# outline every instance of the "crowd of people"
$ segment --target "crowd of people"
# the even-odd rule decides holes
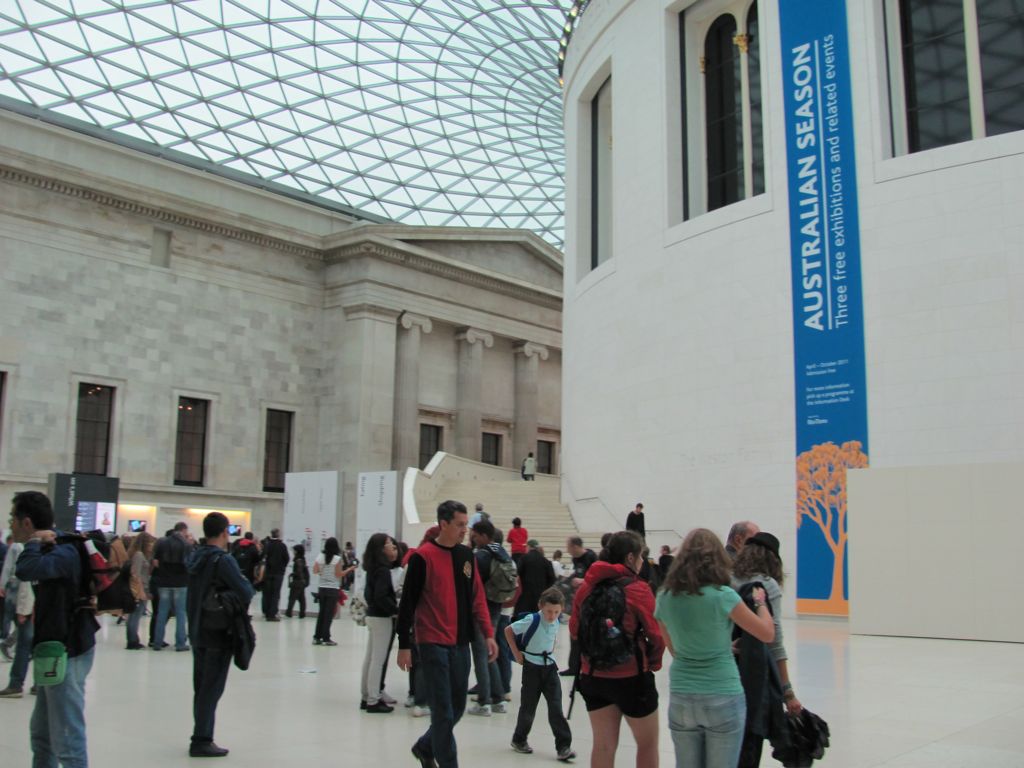
[[[308,590],[317,606],[313,645],[334,646],[330,629],[359,568],[363,573],[361,594],[351,596],[368,634],[360,681],[360,709],[367,714],[391,714],[399,701],[385,690],[389,659],[397,639],[397,665],[408,673],[409,695],[405,702],[413,717],[430,716],[430,724],[411,749],[422,768],[451,768],[459,763],[454,728],[464,714],[485,717],[506,713],[512,697],[512,663],[522,666],[518,711],[510,747],[523,755],[534,752],[528,740],[543,696],[558,761],[573,761],[572,732],[563,707],[562,677],[571,678],[571,703],[578,693],[586,708],[593,737],[591,768],[613,767],[623,720],[636,740],[638,768],[658,765],[659,695],[654,676],[667,649],[671,657],[667,719],[679,767],[752,768],[759,765],[764,742],[785,739],[785,715],[802,711],[790,680],[780,621],[783,573],[778,540],[748,521],[735,524],[723,544],[709,529],[691,530],[675,553],[665,544],[655,560],[646,545],[642,503],[630,512],[623,531],[606,534],[597,553],[573,536],[550,559],[517,516],[505,536],[478,503],[472,518],[462,503],[448,500],[437,508],[437,521],[414,549],[385,533],[372,534],[359,558],[351,544],[328,537],[309,568],[303,544],[287,547],[276,528],[262,541],[249,532],[232,543],[225,515],[208,513],[198,542],[182,522],[158,539],[145,531],[125,540],[57,533],[49,500],[39,492],[16,493],[11,512],[11,537],[0,575],[4,604],[0,651],[13,663],[2,698],[22,697],[31,657],[37,698],[30,742],[38,765],[87,765],[83,689],[95,654],[96,613],[81,606],[121,579],[128,594],[114,609],[125,625],[127,651],[145,648],[139,632],[142,617],[151,614],[149,649],[170,649],[165,637],[170,619],[175,622],[174,649],[193,654],[194,726],[188,754],[216,758],[229,752],[214,742],[215,713],[232,663],[247,668],[248,605],[259,590],[264,620],[277,622],[286,573],[288,577],[284,616],[306,618]],[[569,663],[561,672],[555,659],[556,638],[566,622],[570,639]],[[54,680],[45,678],[52,658]]]

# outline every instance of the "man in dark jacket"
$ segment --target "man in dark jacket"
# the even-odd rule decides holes
[[[154,550],[153,566],[159,569],[160,576],[158,592],[159,596],[159,607],[156,615],[153,639],[153,650],[160,651],[164,646],[164,637],[166,625],[172,608],[174,613],[176,627],[175,640],[175,650],[181,652],[188,651],[185,613],[188,573],[186,569],[186,561],[192,548],[187,537],[188,531],[187,524],[179,521],[174,527],[172,533],[158,541]]]
[[[243,576],[235,559],[225,553],[229,541],[227,517],[219,512],[211,512],[203,519],[203,529],[206,542],[192,553],[188,563],[188,602],[189,634],[193,652],[194,726],[189,752],[191,757],[220,757],[228,754],[228,750],[217,746],[213,740],[216,708],[224,689],[233,654],[233,641],[228,629],[204,626],[203,600],[211,590],[233,592],[243,606],[247,606],[255,592],[251,585]]]
[[[264,575],[262,605],[262,611],[267,621],[280,621],[279,612],[280,595],[284,577],[290,558],[287,546],[280,538],[280,530],[276,528],[271,531],[270,538],[266,540],[264,551]]]
[[[489,660],[486,635],[478,627],[471,644],[474,668],[477,682],[478,701],[467,708],[467,714],[479,716],[490,716],[492,712],[506,713],[504,686],[496,660]],[[495,530],[492,522],[481,520],[471,528],[471,540],[481,581],[485,588],[486,601],[492,628],[498,625],[501,609],[501,603],[491,599],[491,595],[487,593],[487,586],[494,570],[507,563],[512,567],[511,558],[501,545],[494,542]],[[508,599],[514,594],[514,590],[509,592]]]
[[[58,641],[66,647],[67,661],[64,680],[60,684],[39,687],[30,726],[30,735],[34,765],[78,767],[88,765],[84,712],[85,700],[85,682],[94,661],[95,634],[99,627],[93,611],[79,608],[78,602],[90,564],[83,562],[80,550],[84,547],[58,539],[59,533],[53,529],[54,517],[50,500],[43,493],[28,491],[15,494],[12,507],[10,525],[15,542],[26,543],[16,565],[15,577],[24,582],[32,582],[36,597],[33,648],[47,642]],[[35,664],[45,663],[37,658]]]
[[[541,594],[555,583],[555,577],[552,562],[545,557],[536,539],[530,539],[527,544],[528,550],[519,563],[519,574],[521,589],[520,594],[515,606],[514,616],[518,617],[523,614],[536,612]]]

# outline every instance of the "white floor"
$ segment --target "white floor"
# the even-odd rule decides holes
[[[785,628],[796,688],[804,704],[829,721],[833,743],[823,763],[836,768],[1021,768],[1024,764],[1024,645],[850,636],[843,621],[787,621]],[[392,715],[369,715],[358,712],[358,683],[366,632],[344,617],[334,623],[335,648],[311,646],[313,620],[284,619],[279,625],[256,620],[259,642],[251,671],[232,669],[218,713],[216,741],[232,750],[228,761],[250,768],[278,768],[283,765],[415,766],[408,749],[427,723],[399,707]],[[124,632],[105,617],[94,669],[88,681],[87,717],[92,766],[117,766],[141,760],[156,768],[184,763],[191,726],[191,656],[172,652],[124,651]],[[515,701],[508,714],[485,719],[466,716],[456,730],[463,768],[487,764],[489,768],[555,762],[553,745],[542,706],[530,740],[537,752],[531,757],[515,754],[508,748],[515,717]],[[0,761],[5,766],[29,766],[28,723],[34,697],[0,701]],[[588,764],[591,736],[583,702],[578,701],[572,720],[579,765]],[[636,753],[630,736],[624,731],[616,765],[631,766]],[[675,765],[670,736],[664,724],[659,733],[663,766]],[[392,666],[388,688],[395,697],[405,698],[406,677]],[[658,676],[665,715],[667,666]],[[5,684],[9,666],[0,664],[0,683]],[[778,765],[766,755],[762,765]]]

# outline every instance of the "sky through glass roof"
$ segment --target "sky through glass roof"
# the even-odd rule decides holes
[[[0,96],[292,188],[319,198],[407,224],[527,228],[560,248],[563,241],[563,135],[557,56],[569,0],[29,0],[0,1]]]

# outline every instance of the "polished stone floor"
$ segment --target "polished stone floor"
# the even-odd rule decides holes
[[[803,703],[829,721],[834,738],[823,764],[837,768],[1021,768],[1024,764],[1024,645],[850,636],[844,621],[803,620],[784,623],[796,688]],[[258,649],[250,672],[232,669],[218,715],[216,741],[232,750],[226,761],[250,768],[278,768],[283,765],[416,766],[408,748],[427,723],[400,707],[389,716],[359,713],[358,683],[366,632],[344,617],[333,624],[337,648],[311,646],[313,620],[292,619],[273,624],[257,619]],[[191,723],[191,655],[123,650],[124,632],[105,617],[94,669],[87,683],[87,713],[90,755],[92,766],[146,765],[156,767],[184,764]],[[542,711],[530,739],[536,751],[531,757],[514,753],[508,748],[515,717],[515,701],[508,714],[485,718],[466,717],[457,729],[462,767],[495,767],[554,762],[553,744]],[[33,697],[0,701],[0,765],[29,766],[28,724]],[[584,707],[578,701],[571,723],[580,765],[588,765],[591,734]],[[616,765],[632,766],[635,752],[630,736],[624,731]],[[671,741],[664,723],[660,732],[662,766],[675,765]],[[400,699],[406,694],[405,677],[393,666],[387,688]],[[667,691],[667,671],[659,673],[659,689]],[[0,682],[6,683],[9,666],[2,664]],[[778,765],[766,755],[762,765]]]

